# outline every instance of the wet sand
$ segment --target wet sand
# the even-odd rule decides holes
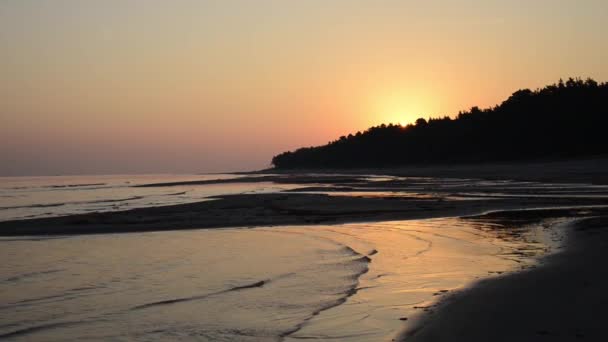
[[[255,194],[222,196],[212,200],[195,203],[178,205],[135,209],[123,211],[84,214],[56,217],[0,222],[0,236],[40,235],[91,234],[208,228],[273,226],[282,225],[303,225],[414,219],[459,216],[477,214],[488,211],[534,207],[546,207],[597,206],[608,205],[608,199],[552,198],[512,198],[455,200],[445,199],[441,196],[425,198],[411,197],[362,197],[332,196],[324,194],[310,194],[287,193],[283,194]]]
[[[597,185],[569,184],[585,175],[600,184],[608,173],[608,160],[604,159],[571,162],[477,165],[477,171],[471,170],[475,165],[455,166],[457,173],[441,168],[420,168],[419,172],[444,177],[467,174],[467,179],[402,177],[418,174],[410,169],[383,169],[371,173],[394,175],[370,179],[370,170],[351,170],[351,174],[294,173],[257,175],[251,174],[239,178],[211,180],[207,179],[182,182],[144,184],[145,187],[204,186],[216,184],[268,182],[297,185],[295,189],[278,193],[225,195],[207,198],[201,202],[109,212],[97,212],[66,216],[0,222],[0,235],[38,235],[109,233],[206,228],[325,224],[372,221],[415,219],[479,214],[487,211],[532,208],[592,206],[608,206],[608,186]],[[549,176],[560,183],[538,183],[507,181],[488,181],[483,177],[508,179],[521,177],[535,179],[541,174]]]
[[[605,322],[608,318],[606,307],[608,303],[608,276],[605,265],[608,242],[608,216],[596,216],[575,221],[569,226],[566,248],[559,253],[545,257],[538,268],[480,282],[466,290],[448,297],[437,305],[433,313],[418,316],[418,321],[401,336],[399,340],[412,341],[583,341],[600,341],[606,338]]]

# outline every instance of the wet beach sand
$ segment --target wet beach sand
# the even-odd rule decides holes
[[[135,232],[178,229],[325,224],[412,219],[470,215],[496,210],[559,207],[601,206],[608,205],[608,159],[592,159],[572,162],[464,165],[450,167],[368,170],[334,170],[330,173],[279,172],[272,174],[248,174],[241,178],[143,184],[135,187],[170,188],[176,186],[201,186],[236,183],[269,183],[294,185],[293,189],[277,193],[221,195],[207,198],[201,202],[109,212],[95,212],[84,214],[0,222],[0,236],[30,235],[43,234],[48,235]],[[578,183],[586,176],[586,184]],[[418,174],[431,174],[424,178]]]
[[[189,204],[134,209],[125,211],[92,213],[55,217],[0,222],[0,236],[47,235],[117,233],[205,228],[248,227],[288,225],[304,225],[327,224],[449,217],[477,214],[488,211],[526,208],[563,207],[573,207],[575,212],[582,206],[587,207],[608,206],[608,198],[535,197],[525,198],[520,197],[456,199],[446,199],[442,196],[422,197],[379,196],[367,197],[334,196],[323,194],[310,194],[286,193],[284,194],[256,194],[223,196],[212,200]]]
[[[608,303],[608,274],[605,267],[608,242],[608,216],[596,216],[575,221],[569,226],[566,248],[561,252],[545,257],[537,268],[479,282],[470,288],[450,296],[435,306],[432,313],[421,316],[399,339],[403,341],[598,341],[606,339],[605,323],[608,318],[606,307]]]

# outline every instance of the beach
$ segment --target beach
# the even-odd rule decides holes
[[[606,334],[605,329],[608,278],[605,271],[606,249],[608,245],[607,220],[605,216],[574,221],[567,229],[568,234],[566,248],[559,253],[543,258],[541,265],[537,268],[489,280],[481,281],[440,303],[433,314],[424,317],[399,338],[404,341],[552,341],[604,340]]]
[[[52,1],[0,0],[0,342],[9,341],[361,342],[442,341],[604,341],[608,284],[604,263],[608,262],[608,44],[608,1],[250,1]]]
[[[138,199],[125,203],[126,211],[108,204],[91,213],[89,202],[60,207],[73,213],[0,221],[5,264],[0,271],[4,293],[2,298],[0,336],[9,339],[59,339],[156,338],[218,340],[284,341],[301,339],[358,341],[389,340],[423,341],[486,340],[599,339],[601,332],[604,280],[601,268],[606,240],[604,216],[608,215],[608,187],[600,181],[577,183],[584,166],[571,168],[558,180],[555,175],[545,181],[507,178],[499,166],[493,174],[499,178],[405,176],[396,170],[327,173],[264,173],[220,177],[204,176],[145,178],[102,191],[113,196]],[[57,194],[97,193],[89,181],[49,188]],[[38,209],[37,203],[29,203],[18,211],[5,210],[19,216]],[[121,304],[106,305],[108,296],[123,299]],[[34,189],[47,197],[48,185]],[[114,197],[103,195],[103,203],[113,203]],[[171,205],[157,205],[159,198],[171,201]],[[99,196],[86,195],[99,203]]]
[[[103,200],[113,205],[99,210],[93,208],[86,211],[76,209],[71,213],[28,219],[13,219],[9,217],[0,222],[0,235],[117,233],[128,232],[204,228],[271,226],[293,224],[302,225],[409,219],[472,215],[494,210],[505,210],[535,208],[576,208],[608,205],[608,186],[603,178],[608,168],[608,162],[593,159],[574,162],[527,164],[498,164],[478,165],[479,174],[475,173],[473,165],[455,166],[445,169],[438,166],[431,176],[422,177],[410,169],[360,170],[333,170],[329,173],[301,173],[249,174],[229,177],[197,176],[181,177],[187,180],[121,185],[119,201],[113,197]],[[140,190],[152,191],[154,202],[139,202]],[[112,204],[118,202],[125,204],[134,203],[128,211]],[[596,182],[577,183],[583,175]],[[540,181],[539,176],[544,169],[547,181]],[[29,207],[43,206],[48,204],[33,204]],[[213,189],[206,192],[199,189]]]

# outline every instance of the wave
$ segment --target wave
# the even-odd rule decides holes
[[[44,324],[21,329],[11,332],[3,334],[0,334],[0,339],[11,338],[38,332],[45,330],[68,326],[85,323],[81,321],[68,321],[66,322],[60,322]]]
[[[188,297],[172,299],[149,303],[141,305],[131,308],[131,310],[138,310],[158,306],[179,303],[184,302],[204,299],[213,296],[231,292],[254,288],[258,288],[262,287],[270,282],[272,280],[268,279],[259,281],[249,284],[234,287],[224,290],[203,295]]]
[[[0,243],[5,242],[26,241],[43,241],[50,240],[63,239],[70,238],[70,236],[35,236],[31,237],[15,237],[17,238],[9,237],[1,237],[0,239]]]
[[[94,204],[101,203],[108,203],[121,202],[135,200],[142,199],[146,196],[133,196],[133,197],[118,199],[113,199],[101,200],[93,201],[73,202],[69,203],[71,204],[75,204],[92,203],[96,203]]]
[[[353,283],[345,290],[334,294],[335,295],[342,296],[317,307],[308,317],[307,317],[290,329],[279,334],[280,339],[284,339],[299,331],[311,321],[315,317],[325,311],[345,303],[351,297],[360,291],[370,287],[359,287],[359,278],[369,271],[369,265],[372,261],[372,256],[378,253],[377,249],[372,249],[366,255],[358,252],[351,247],[347,245],[326,237],[318,236],[314,236],[314,237],[331,243],[340,247],[338,251],[347,254],[351,258],[345,263],[353,263],[360,264],[361,268],[353,273],[355,274],[344,277],[345,280],[349,280]],[[343,262],[338,262],[338,264],[342,264]]]
[[[12,190],[16,190],[37,189],[58,189],[73,188],[84,187],[101,186],[105,186],[109,184],[107,183],[79,183],[77,184],[60,184],[54,185],[32,186],[20,186],[7,188],[7,189]]]
[[[283,332],[278,336],[283,339],[297,332],[303,328],[309,321],[323,312],[332,308],[340,305],[346,302],[348,298],[356,294],[360,290],[366,289],[364,288],[359,288],[358,285],[358,280],[353,287],[342,293],[344,296],[337,299],[326,304],[321,306],[315,310],[307,317],[301,322],[293,327],[293,328]],[[366,266],[363,270],[356,275],[356,279],[368,272],[369,269]]]
[[[142,199],[146,196],[135,196],[131,197],[118,199],[109,199],[90,201],[79,201],[58,203],[42,204],[36,204],[16,206],[0,207],[0,210],[18,209],[33,208],[39,208],[56,207],[68,205],[88,204],[111,203],[122,202]]]
[[[183,192],[172,193],[168,194],[164,194],[164,196],[171,196],[184,195],[188,192],[187,191],[183,191]]]
[[[49,270],[34,272],[26,273],[10,277],[3,280],[1,281],[4,282],[14,282],[19,281],[26,278],[30,278],[36,276],[50,274],[64,271],[64,269],[51,269],[53,270]]]
[[[50,188],[54,189],[67,188],[84,187],[95,186],[103,186],[108,184],[106,183],[85,183],[83,184],[75,184],[55,185],[43,186],[40,188]]]
[[[63,293],[38,297],[30,298],[25,299],[10,303],[0,306],[0,310],[12,309],[16,307],[31,306],[39,305],[42,301],[48,303],[56,299],[63,300],[67,300],[75,298],[79,293],[99,289],[101,286],[84,286],[82,287],[78,287],[66,290]]]
[[[41,208],[54,207],[63,206],[67,204],[65,203],[53,203],[51,204],[34,204],[30,205],[14,206],[0,207],[0,210],[16,209],[29,208]]]
[[[17,307],[22,306],[29,305],[33,303],[38,303],[42,301],[46,301],[52,299],[60,298],[64,298],[66,294],[55,294],[57,295],[52,295],[34,298],[26,299],[12,303],[2,306],[0,306],[0,309],[4,309]]]

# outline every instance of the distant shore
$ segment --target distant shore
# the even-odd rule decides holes
[[[439,163],[414,165],[410,166],[377,168],[339,169],[332,168],[328,169],[271,169],[242,173],[243,174],[272,173],[282,174],[303,173],[307,172],[314,173],[372,174],[392,175],[397,176],[420,177],[467,178],[475,178],[491,180],[503,180],[507,179],[523,181],[553,182],[560,183],[571,183],[608,184],[608,156],[594,156],[596,157],[528,160],[504,162],[468,163],[457,163],[443,164]]]

